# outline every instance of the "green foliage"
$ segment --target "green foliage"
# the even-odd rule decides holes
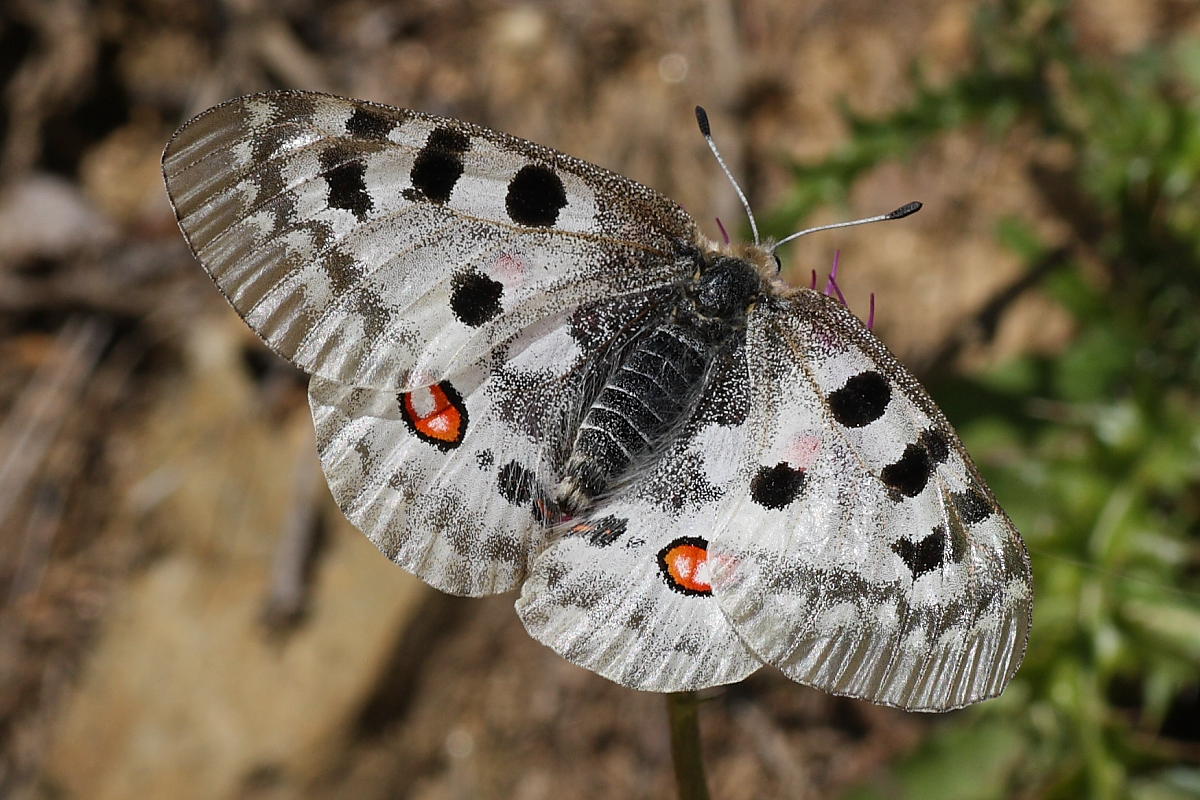
[[[1033,634],[1025,664],[1003,698],[941,720],[923,746],[896,765],[887,785],[864,785],[852,797],[977,798],[1010,797],[1176,798],[1200,796],[1200,417],[1200,42],[1178,36],[1122,59],[1101,59],[1081,51],[1062,2],[1013,0],[982,6],[977,19],[975,64],[951,85],[937,89],[920,81],[911,105],[881,120],[850,119],[854,140],[822,164],[795,167],[796,189],[768,227],[783,232],[816,205],[839,201],[855,177],[886,159],[902,156],[945,130],[971,125],[998,137],[1017,124],[1074,153],[1074,163],[1039,178],[1039,186],[1075,234],[1041,282],[1040,289],[1074,316],[1076,332],[1067,348],[1052,357],[1025,357],[980,376],[947,379],[933,387],[1031,547],[1037,591]],[[1004,220],[997,238],[1034,269],[1048,249],[1022,220]]]

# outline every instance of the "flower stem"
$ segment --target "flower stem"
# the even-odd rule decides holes
[[[666,694],[671,742],[671,749],[679,800],[710,800],[704,772],[704,767],[700,744],[698,718],[698,699],[695,692],[688,691]]]

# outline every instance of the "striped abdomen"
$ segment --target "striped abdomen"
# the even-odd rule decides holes
[[[585,415],[579,429],[558,490],[558,503],[565,512],[575,512],[585,507],[651,453],[692,407],[703,388],[703,380],[711,359],[712,347],[692,324],[671,323],[648,330],[625,352],[618,368],[613,372]]]

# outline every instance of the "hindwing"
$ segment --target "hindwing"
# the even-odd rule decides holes
[[[632,688],[650,691],[683,691],[743,680],[763,664],[742,642],[712,593],[708,544],[725,527],[738,522],[730,514],[739,502],[739,457],[743,449],[749,386],[744,355],[740,345],[718,357],[693,415],[657,459],[582,515],[558,527],[534,561],[517,603],[517,611],[530,634],[575,663]]]
[[[309,388],[319,454],[331,492],[344,514],[392,560],[440,590],[461,595],[504,593],[525,578],[528,562],[543,544],[546,526],[553,522],[552,498],[579,409],[603,365],[663,304],[661,293],[650,292],[582,306],[532,326],[439,383],[403,392],[346,385],[314,375]]]

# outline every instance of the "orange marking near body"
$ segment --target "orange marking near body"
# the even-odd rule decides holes
[[[465,433],[466,420],[462,401],[447,382],[443,382],[406,393],[402,396],[403,410],[407,420],[413,429],[418,433],[429,439],[449,445],[458,444]]]
[[[707,549],[696,544],[682,541],[663,553],[662,559],[670,579],[680,587],[694,593],[710,593],[712,588],[709,582],[700,576],[707,559]]]

